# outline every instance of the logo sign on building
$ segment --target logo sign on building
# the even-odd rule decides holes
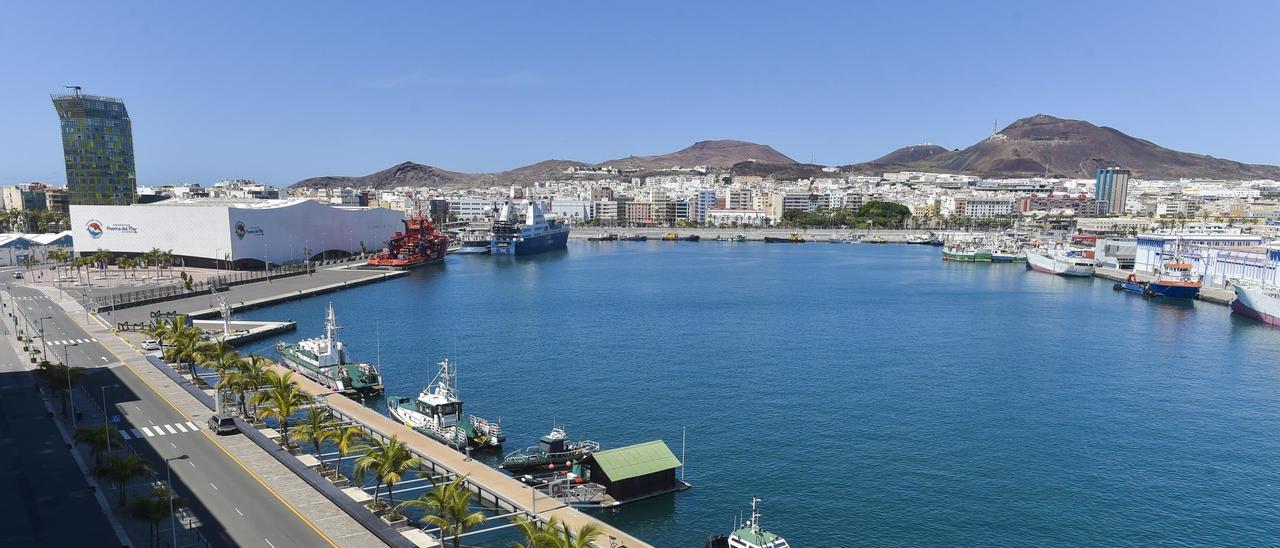
[[[85,226],[87,232],[91,238],[96,239],[100,238],[104,233],[104,228],[100,221],[96,220],[89,220]]]
[[[255,226],[247,226],[241,221],[237,221],[234,227],[233,231],[238,239],[242,239],[247,235],[263,235],[264,233],[262,228]]]

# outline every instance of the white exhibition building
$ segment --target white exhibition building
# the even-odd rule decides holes
[[[171,199],[156,203],[121,206],[105,205],[72,205],[70,211],[75,253],[90,254],[100,249],[116,254],[137,255],[157,248],[170,252],[189,266],[217,266],[245,269],[261,269],[265,261],[277,265],[325,256],[343,255],[382,249],[393,233],[403,229],[403,213],[381,208],[334,206],[307,199],[266,200]]]

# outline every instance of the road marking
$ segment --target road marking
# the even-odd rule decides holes
[[[131,438],[128,431],[123,429],[119,431],[120,435],[127,441],[131,439]]]
[[[198,430],[198,427],[193,423],[189,421],[185,423],[187,424],[186,425],[190,427],[191,431],[193,431],[193,432]]]
[[[189,464],[193,467],[196,467],[196,465],[193,461],[189,460],[188,459]]]
[[[140,429],[145,433],[147,437],[152,437],[153,435],[151,431],[146,427],[145,426]]]
[[[132,429],[130,430],[134,438],[141,438],[142,436],[138,429]]]
[[[218,487],[217,489],[216,485],[211,482],[210,481],[210,485],[216,490],[218,490]]]
[[[238,508],[234,508],[237,513],[242,517],[244,517],[244,515]]]
[[[167,429],[170,434],[175,434],[178,432],[170,425],[164,425],[164,428]]]
[[[184,433],[188,432],[182,423],[175,423],[176,428],[180,431]]]
[[[173,442],[169,442],[171,443],[171,447],[174,447],[172,448],[177,449],[175,444]]]
[[[271,543],[269,539],[264,538],[264,542],[265,540],[270,547],[271,548],[275,548],[274,544]]]

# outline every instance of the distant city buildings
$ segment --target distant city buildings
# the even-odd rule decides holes
[[[1097,170],[1095,193],[1098,203],[1098,213],[1103,214],[1124,213],[1128,196],[1129,181],[1131,174],[1131,170],[1114,167],[1109,167],[1104,169]]]
[[[60,122],[70,204],[126,205],[134,202],[136,191],[136,177],[131,122],[122,99],[82,94],[79,87],[74,87],[72,93],[51,95]]]

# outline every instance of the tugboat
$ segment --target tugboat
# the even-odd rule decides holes
[[[505,440],[500,422],[491,422],[477,416],[470,416],[462,420],[462,402],[457,395],[454,376],[447,359],[439,363],[440,369],[432,383],[422,390],[416,399],[400,396],[388,398],[388,412],[392,417],[422,433],[461,452],[465,452],[499,448]]]
[[[404,232],[397,231],[388,242],[387,247],[367,261],[367,265],[374,268],[403,270],[442,261],[447,251],[449,240],[447,235],[436,230],[431,220],[419,214],[402,221],[405,226]]]
[[[729,534],[713,535],[708,538],[705,544],[705,548],[789,548],[787,541],[781,537],[769,532],[760,526],[760,514],[757,509],[757,503],[764,501],[756,497],[752,497],[751,516],[748,521],[740,526],[735,523],[735,530]]]
[[[383,388],[379,369],[373,364],[349,362],[345,346],[338,336],[339,327],[333,307],[331,302],[328,307],[325,333],[323,337],[305,339],[293,345],[279,342],[276,348],[285,366],[320,384],[345,395],[356,395],[363,398],[383,393]]]
[[[511,452],[504,457],[500,467],[514,475],[519,474],[545,472],[562,472],[571,469],[593,453],[600,450],[600,443],[587,440],[568,443],[565,431],[559,427],[553,427],[549,433],[541,437],[538,445]]]
[[[542,204],[534,200],[528,200],[525,204],[523,219],[519,218],[515,203],[507,202],[500,208],[498,218],[493,222],[490,243],[491,255],[528,255],[566,248],[570,230],[569,226],[557,220],[547,220]]]

